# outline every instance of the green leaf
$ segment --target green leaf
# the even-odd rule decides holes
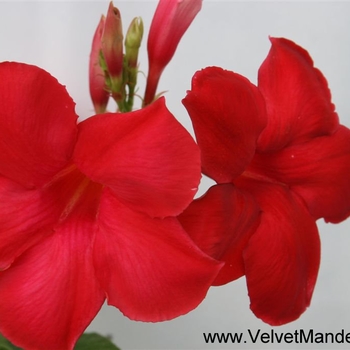
[[[96,333],[84,333],[80,338],[76,344],[74,350],[121,350],[116,346],[107,338],[100,335]],[[0,350],[21,350],[21,348],[16,347],[9,341],[0,334]]]
[[[116,346],[107,338],[100,335],[96,333],[84,333],[80,338],[76,344],[74,350],[121,350]],[[2,350],[1,347],[0,350]]]
[[[0,334],[0,350],[21,350],[21,349],[15,346],[11,343],[4,337]]]

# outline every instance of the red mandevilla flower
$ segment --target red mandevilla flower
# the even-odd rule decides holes
[[[147,82],[145,94],[144,105],[148,105],[153,101],[161,74],[166,66],[171,60],[182,37],[200,10],[202,5],[202,0],[160,0],[152,21],[148,38],[147,47],[149,62],[149,72],[147,78]]]
[[[315,221],[320,218],[336,223],[346,219],[350,213],[350,130],[339,123],[326,81],[306,51],[292,42],[285,39],[271,38],[272,48],[259,70],[257,87],[238,74],[214,67],[197,72],[193,78],[192,87],[183,102],[191,117],[202,156],[202,171],[217,182],[205,195],[194,201],[180,217],[180,221],[200,248],[215,258],[226,262],[214,284],[219,285],[233,280],[245,274],[252,310],[259,318],[272,325],[280,325],[297,319],[310,303],[317,277],[320,260],[320,243]]]
[[[162,321],[185,313],[196,307],[204,297],[222,265],[198,250],[175,218],[192,200],[200,178],[199,153],[196,145],[188,133],[166,109],[163,98],[144,109],[128,113],[108,113],[94,116],[76,125],[75,104],[61,85],[49,74],[34,66],[6,62],[0,64],[0,208],[0,332],[16,344],[28,350],[53,350],[72,349],[77,339],[95,316],[106,298],[109,304],[116,306],[127,316],[135,320]]]

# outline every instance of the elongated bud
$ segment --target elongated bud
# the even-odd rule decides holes
[[[105,17],[101,15],[101,18],[94,35],[92,45],[90,56],[89,65],[89,84],[90,94],[94,107],[96,113],[104,113],[109,99],[109,92],[107,91],[107,87],[105,83],[105,77],[104,72],[100,64],[101,41],[102,35],[104,29],[105,21]]]
[[[144,105],[151,103],[155,95],[160,76],[162,72],[173,56],[180,40],[201,8],[202,0],[159,0],[158,5],[151,24],[147,45],[149,61],[149,70],[144,101]]]
[[[104,30],[102,36],[102,50],[104,59],[107,66],[108,72],[111,79],[112,85],[112,90],[118,91],[122,83],[123,61],[123,42],[122,23],[120,13],[118,9],[114,7],[112,2],[110,2],[105,22]]]
[[[138,55],[143,35],[143,23],[141,18],[134,18],[129,27],[126,35],[125,42],[125,64],[124,71],[125,75],[126,83],[128,87],[128,95],[126,101],[126,106],[127,110],[131,110],[133,105],[135,90],[137,82],[138,70]]]
[[[142,18],[138,17],[139,18],[134,18],[129,27],[126,35],[125,42],[125,48],[126,52],[125,54],[125,58],[129,67],[136,67],[137,65],[138,55],[143,35],[143,30],[144,30]]]

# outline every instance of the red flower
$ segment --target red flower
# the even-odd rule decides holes
[[[123,114],[111,113],[94,116],[77,125],[74,103],[65,90],[51,75],[36,67],[23,64],[5,62],[0,64],[0,105],[0,213],[0,332],[17,345],[26,349],[72,349],[77,339],[95,316],[105,299],[132,319],[148,321],[166,320],[188,312],[199,304],[222,265],[201,252],[188,237],[175,217],[189,204],[196,190],[200,177],[198,148],[189,135],[166,109],[163,98],[143,110]]]
[[[258,74],[258,88],[236,73],[213,67],[197,72],[192,80],[192,87],[183,102],[191,117],[196,135],[202,154],[202,171],[217,182],[204,196],[194,201],[180,218],[184,227],[201,248],[215,258],[226,262],[214,284],[219,285],[233,280],[245,274],[251,303],[251,308],[255,315],[271,325],[280,325],[297,319],[310,303],[316,280],[320,261],[320,243],[315,221],[320,218],[336,223],[346,219],[350,213],[350,130],[339,123],[326,81],[320,71],[313,67],[313,61],[305,50],[288,40],[271,38],[272,47]]]
[[[202,5],[202,0],[160,0],[152,21],[148,38],[147,47],[149,62],[149,72],[147,77],[147,81],[144,104],[147,105],[153,101],[161,74],[166,66],[171,60],[182,37],[200,10]]]

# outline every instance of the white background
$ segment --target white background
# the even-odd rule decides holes
[[[258,68],[268,52],[270,45],[268,36],[282,36],[293,40],[309,51],[316,65],[326,76],[342,123],[350,127],[350,70],[349,66],[350,50],[350,2],[304,1],[287,2],[247,1],[214,1],[204,0],[203,8],[181,42],[174,58],[165,71],[158,91],[165,90],[169,108],[184,125],[192,132],[187,114],[181,103],[194,72],[209,65],[218,65],[244,75],[255,83]],[[0,61],[12,60],[35,64],[47,70],[65,86],[77,104],[77,112],[83,119],[93,114],[88,91],[88,61],[92,37],[101,14],[107,11],[108,1],[82,1],[50,2],[46,1],[0,2]],[[300,349],[313,348],[317,349],[350,348],[350,344],[306,345],[295,344],[287,345],[275,344],[205,345],[202,332],[245,332],[259,329],[270,332],[272,328],[257,319],[250,311],[245,282],[244,278],[225,286],[212,288],[201,305],[191,313],[174,320],[158,324],[135,322],[129,320],[113,307],[104,307],[88,330],[112,335],[116,343],[123,349],[218,349],[239,348]],[[288,325],[274,328],[276,332],[293,332],[300,329],[327,332],[350,331],[350,219],[342,224],[334,225],[319,223],[322,246],[322,260],[319,276],[311,306],[298,320]],[[121,11],[125,31],[133,17],[142,16],[145,26],[145,37],[140,58],[141,62],[140,69],[147,73],[146,39],[149,26],[156,5],[156,1],[114,1]],[[140,75],[140,94],[144,86],[144,77]],[[202,193],[208,185],[204,180],[201,190]]]

